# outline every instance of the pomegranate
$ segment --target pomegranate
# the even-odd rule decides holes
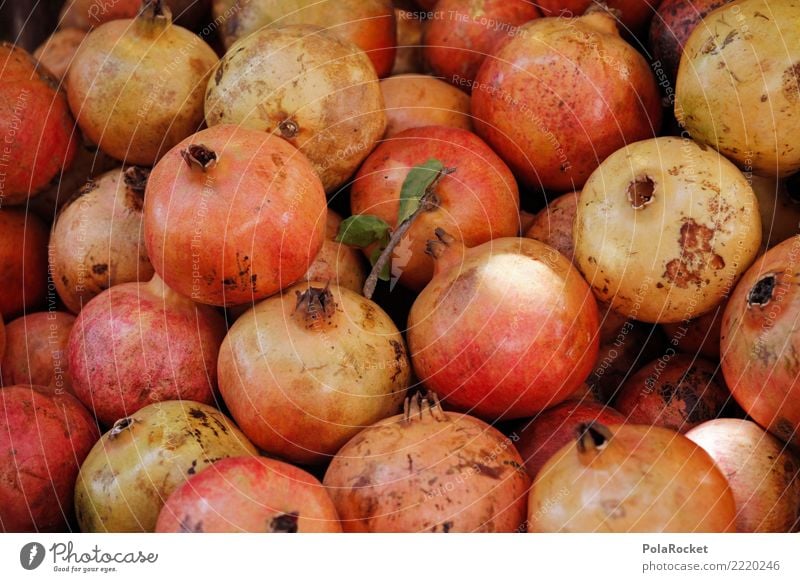
[[[645,59],[619,36],[614,19],[607,14],[598,12],[575,19],[538,19],[524,26],[493,55],[486,58],[472,86],[472,108],[477,132],[509,165],[518,177],[530,185],[561,191],[580,189],[590,175],[605,158],[626,144],[654,136],[659,130],[661,118],[660,96],[654,77]]]
[[[650,20],[658,5],[661,0],[537,0],[537,4],[545,16],[556,16],[569,17],[582,14],[588,10],[607,7],[615,10],[622,28],[629,33],[635,33],[643,29]],[[693,4],[698,0],[692,0]]]
[[[44,300],[47,287],[47,254],[48,232],[41,220],[33,214],[26,214],[23,210],[0,208],[0,280],[3,288],[0,294],[0,315],[6,318],[13,316],[25,310],[31,311]]]
[[[43,43],[37,48],[33,55],[37,60],[43,66],[61,83],[65,79],[67,70],[74,58],[76,52],[86,37],[86,31],[75,28],[64,28],[55,32]]]
[[[360,293],[364,285],[367,276],[360,253],[355,249],[336,241],[342,218],[332,210],[328,210],[326,224],[326,237],[322,247],[305,275],[304,280],[333,284]]]
[[[800,364],[796,355],[800,350],[800,330],[796,323],[796,312],[800,305],[800,236],[796,236],[777,245],[761,256],[745,274],[730,297],[722,319],[721,342],[722,367],[726,383],[735,399],[752,419],[783,440],[800,446]]]
[[[402,403],[409,380],[410,368],[402,337],[392,321],[375,303],[347,289],[303,283],[289,289],[282,295],[265,300],[241,316],[231,328],[220,350],[218,375],[221,395],[236,422],[254,443],[268,453],[299,463],[316,463],[325,461],[363,428],[397,412]]]
[[[334,533],[341,532],[341,526],[333,503],[327,491],[317,479],[305,471],[280,461],[257,457],[238,457],[217,461],[208,469],[190,479],[170,495],[159,515],[155,531],[161,533],[205,532],[212,533],[242,532],[263,533]]]
[[[549,459],[566,445],[574,440],[576,432],[583,423],[598,422],[604,424],[621,424],[625,422],[625,417],[609,406],[589,400],[566,400],[560,404],[542,412],[520,426],[514,434],[520,433],[516,446],[524,461],[527,473],[533,480]]]
[[[733,492],[737,507],[736,524],[737,531],[758,533],[795,531],[800,523],[800,461],[778,440],[751,421],[736,419],[716,419],[704,423],[691,430],[685,435],[704,449],[726,476]]]
[[[549,202],[545,208],[535,215],[531,224],[525,233],[526,237],[538,240],[554,248],[572,261],[574,256],[574,249],[573,226],[577,210],[578,201],[580,192],[571,192],[560,196]]]
[[[668,336],[671,344],[679,351],[692,355],[700,355],[717,361],[720,356],[720,342],[721,324],[726,304],[724,300],[718,307],[697,318],[680,322],[665,324],[661,326]]]
[[[634,424],[647,424],[668,428],[683,433],[699,424],[717,417],[722,411],[730,396],[726,388],[716,376],[717,366],[712,362],[685,354],[676,354],[674,349],[670,348],[658,359],[646,365],[635,374],[629,377],[617,395],[614,407],[627,417],[627,421]]]
[[[57,90],[58,82],[47,72],[25,51],[8,43],[0,43],[0,136],[3,146],[0,150],[0,206],[25,203],[29,198],[42,190],[65,168],[69,168],[75,153],[76,145],[73,133],[74,123],[63,93]]]
[[[800,170],[800,150],[794,146],[800,139],[800,125],[796,120],[800,94],[800,38],[797,31],[800,26],[800,1],[788,0],[774,4],[769,0],[734,0],[705,16],[702,26],[696,27],[686,43],[677,78],[675,112],[676,118],[694,140],[710,145],[746,171],[769,177],[786,177]]]
[[[722,532],[733,531],[736,512],[734,497],[725,477],[708,454],[684,436],[666,428],[625,424],[608,426],[598,423],[588,423],[579,429],[577,439],[564,447],[539,471],[530,493],[528,532]]]
[[[62,9],[59,20],[60,28],[71,27],[86,30],[112,20],[133,18],[139,11],[142,5],[142,0],[67,0]],[[178,23],[188,27],[196,25],[205,16],[211,0],[164,0],[164,4],[170,9]]]
[[[439,0],[435,7],[434,18],[425,21],[422,42],[424,63],[437,75],[451,83],[470,89],[480,67],[486,56],[493,53],[497,46],[515,36],[521,25],[539,17],[540,13],[535,4],[528,0]]]
[[[0,532],[40,532],[63,531],[72,512],[73,488],[80,466],[99,436],[98,429],[90,415],[74,397],[53,388],[25,385],[13,385],[0,389],[0,405],[4,413],[0,416]]]
[[[597,306],[591,291],[570,262],[554,249],[532,239],[510,238],[497,239],[468,250],[439,231],[439,240],[430,242],[436,260],[437,274],[415,301],[408,318],[408,341],[415,373],[427,388],[444,396],[449,405],[486,419],[527,417],[563,401],[585,381],[597,359],[599,327]]]
[[[377,76],[366,55],[354,45],[316,27],[297,25],[262,30],[242,39],[231,48],[215,69],[206,91],[205,118],[209,126],[231,123],[281,136],[308,156],[328,192],[332,192],[345,184],[382,136],[386,127],[383,101]]]
[[[6,336],[5,325],[3,322],[3,318],[1,313],[0,315],[0,357],[2,357],[5,352],[6,342]]]
[[[661,68],[664,72],[668,83],[674,83],[676,79],[679,65],[685,44],[693,30],[701,23],[703,19],[707,14],[732,0],[693,0],[689,3],[685,0],[662,0],[651,22],[649,33],[649,43],[654,59],[654,68]],[[674,84],[669,87],[674,92]]]
[[[188,136],[197,131],[203,120],[203,91],[210,71],[217,62],[216,53],[203,41],[186,29],[173,24],[170,9],[162,7],[162,0],[145,0],[136,19],[121,19],[105,23],[89,33],[76,54],[67,74],[67,88],[69,103],[85,136],[113,157],[131,164],[152,165],[168,150]]]
[[[471,416],[442,411],[434,396],[424,397],[417,395],[407,402],[404,413],[383,420],[357,434],[338,453],[327,470],[323,482],[330,493],[342,522],[343,529],[348,532],[511,532],[519,529],[525,517],[525,495],[530,483],[512,441],[490,426]]]
[[[142,214],[145,187],[149,170],[133,166],[126,170],[116,169],[88,182],[58,215],[50,241],[49,264],[54,284],[60,297],[70,311],[77,314],[87,302],[112,285],[147,280],[155,274],[145,249],[142,230]]]
[[[412,168],[432,159],[440,161],[443,166],[455,169],[451,174],[442,176],[432,190],[433,202],[428,210],[419,214],[394,251],[393,274],[404,285],[413,289],[422,289],[433,276],[434,262],[425,252],[426,239],[431,238],[435,228],[442,228],[469,246],[475,246],[495,238],[515,236],[519,227],[519,193],[514,177],[506,166],[483,141],[468,131],[450,127],[430,126],[405,130],[384,142],[373,152],[360,169],[351,188],[350,204],[353,214],[375,215],[395,229],[398,224],[402,188]],[[375,250],[372,245],[367,252]]]
[[[183,399],[211,403],[214,398],[217,358],[225,332],[225,323],[221,316],[210,307],[197,305],[169,288],[155,275],[150,282],[116,285],[98,295],[83,308],[70,335],[67,349],[70,372],[75,394],[108,427],[117,419],[133,414],[146,405],[166,400]]]
[[[156,271],[170,287],[197,302],[215,305],[232,305],[253,302],[273,294],[303,277],[323,244],[326,219],[325,195],[319,179],[307,159],[291,145],[276,137],[231,125],[219,125],[200,132],[182,142],[170,151],[153,170],[148,180],[144,211],[144,231],[146,248]]]
[[[6,330],[8,346],[4,355],[0,344],[0,367],[3,385],[8,386],[23,384],[55,387],[56,393],[73,392],[68,372],[67,349],[69,335],[76,318],[67,312],[53,311],[33,313],[17,319],[9,323]]]
[[[180,400],[153,403],[127,418],[120,419],[95,445],[81,466],[75,487],[75,509],[80,530],[84,532],[154,532],[159,513],[168,497],[194,475],[200,473],[216,462],[229,457],[257,456],[256,449],[229,419],[217,410],[202,403]]]
[[[427,75],[405,74],[383,79],[380,83],[386,111],[387,123],[385,139],[393,137],[406,129],[434,125],[454,127],[471,131],[470,99],[467,94],[438,79]]]
[[[222,29],[224,45],[228,48],[235,42],[266,27],[280,27],[290,25],[311,25],[322,27],[339,38],[360,48],[369,58],[379,77],[387,76],[391,71],[394,63],[397,43],[395,15],[391,0],[271,0],[266,2],[239,2],[239,8],[225,22]],[[222,12],[222,1],[217,9],[218,14]]]
[[[648,322],[670,323],[695,318],[719,305],[731,287],[755,258],[761,241],[761,225],[756,198],[746,178],[734,165],[712,150],[686,139],[663,137],[632,144],[611,155],[592,176],[581,193],[575,225],[576,263],[601,301],[609,302],[613,309],[628,317]]]
[[[415,73],[422,73],[421,40],[422,36],[423,22],[414,11],[411,11],[395,8],[396,31],[397,43],[395,60],[391,75],[397,75]]]

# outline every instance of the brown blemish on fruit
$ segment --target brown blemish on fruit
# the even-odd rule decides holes
[[[706,266],[716,270],[724,268],[725,264],[724,259],[713,251],[711,243],[714,233],[712,229],[697,223],[693,218],[684,218],[680,231],[679,243],[681,248],[681,257],[668,262],[663,276],[680,288],[686,288],[691,284],[700,284],[704,281],[701,276]]]
[[[641,209],[653,202],[654,198],[655,183],[648,175],[642,178],[638,178],[630,183],[627,189],[627,196],[629,201],[634,209]]]
[[[800,62],[798,62],[789,67],[784,71],[782,79],[782,89],[785,99],[791,103],[795,104],[800,102]]]
[[[764,307],[770,302],[773,296],[777,280],[774,274],[768,274],[757,281],[755,285],[749,290],[746,299],[748,307],[757,306]]]
[[[104,263],[100,264],[96,264],[92,266],[92,272],[97,275],[103,275],[107,273],[108,271],[108,265]]]

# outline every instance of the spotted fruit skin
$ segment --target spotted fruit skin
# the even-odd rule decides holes
[[[599,318],[597,305],[589,287],[568,259],[549,246],[531,239],[502,238],[456,253],[420,294],[412,307],[408,321],[408,340],[415,372],[425,386],[440,395],[447,404],[488,420],[531,416],[568,398],[587,378],[598,358]]]
[[[342,530],[335,507],[327,491],[319,481],[307,472],[281,461],[259,457],[238,457],[219,460],[206,470],[190,479],[170,495],[160,513],[155,529],[156,533],[220,533],[233,532],[270,533],[336,533]]]
[[[800,446],[800,335],[796,323],[796,315],[800,302],[800,236],[795,236],[774,247],[757,259],[738,284],[730,298],[723,316],[721,336],[722,368],[726,382],[735,399],[753,420],[783,440]]]

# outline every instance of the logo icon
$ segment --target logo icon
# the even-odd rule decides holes
[[[35,542],[30,542],[23,546],[20,552],[20,562],[23,568],[27,570],[33,570],[39,567],[42,563],[45,557],[45,549],[42,544]]]

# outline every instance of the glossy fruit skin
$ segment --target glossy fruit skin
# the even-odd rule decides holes
[[[225,332],[224,319],[212,308],[196,304],[169,289],[157,277],[147,283],[128,283],[115,286],[103,292],[87,304],[79,314],[69,338],[68,351],[69,366],[75,394],[94,413],[103,425],[109,426],[119,419],[133,414],[147,405],[167,400],[181,399],[212,403],[214,399],[217,357]]]
[[[133,172],[116,169],[88,182],[58,214],[51,238],[48,257],[55,287],[60,297],[70,311],[77,314],[84,305],[111,285],[148,280],[155,274],[145,249],[142,228],[142,211],[144,203],[144,190],[142,182],[131,182],[132,177],[146,174],[138,168]]]
[[[777,439],[762,429],[755,423],[747,420],[722,418],[706,422],[690,430],[686,436],[704,449],[726,476],[733,492],[737,507],[736,532],[756,533],[797,531],[800,521],[800,460]]]
[[[75,28],[63,28],[56,31],[44,42],[37,48],[33,55],[58,81],[63,81],[76,51],[85,38],[86,31]]]
[[[722,368],[727,385],[735,399],[752,419],[782,440],[800,445],[800,386],[797,355],[800,351],[800,337],[795,320],[796,309],[800,309],[800,277],[798,273],[800,261],[800,236],[796,236],[777,245],[758,258],[738,283],[729,300],[722,321],[721,342]]]
[[[614,407],[626,417],[628,423],[653,425],[671,429],[683,433],[704,422],[716,418],[722,411],[730,396],[720,378],[716,376],[717,364],[691,354],[676,354],[674,349],[669,349],[661,358],[648,364],[628,378],[615,399]]]
[[[509,165],[517,177],[530,186],[565,191],[580,189],[590,175],[605,158],[626,144],[654,136],[659,130],[661,119],[660,97],[654,77],[645,59],[620,37],[614,20],[606,14],[596,13],[575,19],[538,19],[526,25],[494,54],[486,58],[472,87],[472,112],[475,117],[476,131]]]
[[[257,456],[256,449],[229,419],[212,407],[188,400],[157,402],[120,421],[96,443],[81,467],[75,487],[75,508],[81,532],[154,532],[159,513],[169,495],[194,475],[204,471],[215,462],[228,457]]]
[[[528,476],[534,479],[545,463],[566,445],[574,441],[576,431],[582,423],[597,422],[604,424],[621,424],[625,422],[625,417],[609,406],[589,400],[574,400],[570,399],[540,413],[528,421],[524,421],[514,433],[520,436],[515,445],[523,459]]]
[[[228,48],[235,42],[265,27],[275,28],[290,25],[311,25],[321,27],[345,41],[355,44],[369,57],[379,77],[385,77],[391,72],[395,59],[397,40],[395,16],[391,0],[272,0],[268,2],[247,2],[224,22],[222,29],[224,45]],[[216,10],[218,14],[224,11],[220,5]]]
[[[173,146],[198,130],[203,121],[203,102],[206,79],[218,60],[215,51],[192,32],[172,23],[167,9],[164,14],[154,18],[143,13],[135,18],[109,21],[91,31],[76,54],[67,74],[67,92],[70,106],[84,135],[111,156],[130,164],[152,166]]]
[[[310,474],[287,463],[261,457],[239,457],[219,460],[208,469],[190,479],[170,495],[160,513],[155,529],[156,533],[189,533],[193,532],[212,533],[244,532],[257,533],[334,533],[341,532],[341,526],[331,498],[320,482]]]
[[[407,335],[415,373],[426,387],[440,395],[448,405],[488,420],[528,417],[569,397],[586,379],[595,363],[598,352],[599,322],[597,306],[591,291],[572,264],[554,249],[531,239],[503,238],[466,250],[450,247],[451,256],[440,259],[437,275],[419,295],[409,314]]]
[[[583,445],[574,440],[558,452],[539,472],[530,493],[528,532],[676,532],[693,533],[734,531],[736,509],[734,497],[725,477],[705,451],[684,436],[664,428],[629,424],[608,426],[595,424],[595,434],[600,430],[609,435],[598,447],[582,438]]]
[[[44,532],[63,531],[72,512],[73,487],[81,464],[99,437],[99,431],[90,414],[73,396],[50,387],[23,385],[11,385],[0,389],[0,405],[4,411],[0,418],[0,532]]]
[[[668,80],[672,85],[673,90],[683,49],[693,30],[702,23],[702,20],[707,14],[732,0],[693,0],[689,2],[682,0],[661,0],[656,13],[652,19],[649,30],[649,45],[653,54],[654,61],[663,67]]]
[[[613,309],[630,318],[652,323],[672,323],[697,317],[717,307],[757,255],[761,239],[761,223],[757,200],[747,179],[734,165],[710,148],[676,137],[663,137],[632,144],[610,155],[592,175],[581,192],[575,226],[576,263],[600,300],[610,303]]]
[[[679,69],[676,90],[675,112],[677,120],[696,141],[710,145],[744,170],[769,177],[785,177],[800,171],[800,151],[794,146],[800,138],[798,68],[800,57],[800,36],[796,32],[800,22],[800,0],[785,0],[776,4],[766,0],[736,0],[726,4],[705,17],[703,25],[696,28],[686,43]],[[713,92],[706,91],[706,87],[715,87]]]
[[[446,168],[455,168],[455,172],[442,178],[433,189],[439,204],[432,210],[421,213],[396,248],[393,258],[394,277],[399,275],[399,282],[412,289],[422,289],[433,276],[434,261],[425,251],[426,241],[432,237],[436,227],[441,228],[468,246],[475,246],[495,238],[515,236],[519,227],[519,195],[517,185],[509,169],[486,144],[471,132],[451,127],[430,126],[409,129],[380,144],[364,163],[355,178],[351,190],[351,209],[353,214],[371,214],[381,218],[394,228],[397,223],[402,186],[411,168],[437,158]]]
[[[368,58],[357,46],[319,28],[306,25],[294,25],[260,30],[238,41],[229,49],[212,74],[206,90],[205,119],[209,127],[224,123],[230,123],[283,137],[307,156],[320,177],[327,192],[333,192],[346,183],[383,135],[386,125],[383,100],[377,76]]]
[[[625,32],[634,33],[642,29],[653,15],[661,0],[608,0],[604,3],[609,7],[620,11],[623,28]],[[592,0],[540,0],[536,3],[545,16],[556,17],[563,14],[569,16],[582,14],[588,9],[599,4]]]
[[[32,313],[12,321],[6,326],[7,348],[4,352],[0,341],[0,370],[2,374],[2,384],[8,386],[23,384],[52,387],[59,392],[73,392],[68,370],[67,346],[70,332],[74,324],[75,318],[71,313],[54,311]]]
[[[220,350],[218,371],[220,392],[233,418],[253,442],[268,453],[301,464],[321,463],[330,459],[346,442],[363,428],[398,412],[404,398],[411,370],[402,336],[390,318],[373,302],[348,289],[331,286],[326,294],[324,285],[302,283],[287,290],[284,294],[267,299],[242,315],[231,328]],[[332,306],[330,313],[322,313],[300,303],[299,294],[326,295],[324,305]]]
[[[383,79],[380,83],[386,109],[387,127],[384,139],[388,139],[409,128],[439,125],[460,128],[471,132],[470,98],[466,93],[430,75],[410,74],[402,74]]]
[[[0,205],[5,206],[25,203],[28,199],[45,188],[64,168],[69,168],[75,154],[76,142],[73,132],[74,122],[63,93],[58,90],[58,82],[25,51],[7,43],[0,43],[0,62],[4,63],[0,69],[0,139],[3,145],[0,155]]]
[[[367,276],[362,253],[357,249],[335,241],[343,218],[330,209],[327,211],[325,240],[322,247],[304,277],[304,281],[314,281],[326,284],[328,283],[349,289],[357,293],[361,293]]]
[[[144,215],[145,246],[156,271],[172,289],[197,302],[219,306],[252,303],[273,294],[302,278],[322,246],[325,235],[326,199],[320,180],[306,158],[292,146],[279,138],[232,125],[218,125],[191,136],[167,153],[149,176],[145,198]],[[181,154],[200,143],[216,153],[218,162],[204,171],[196,165],[188,165]],[[198,206],[198,200],[204,200],[205,204]]]
[[[512,532],[520,530],[525,516],[525,494],[531,482],[522,468],[522,460],[512,441],[485,423],[473,417],[452,412],[423,410],[409,419],[404,415],[390,417],[362,431],[341,449],[330,465],[323,480],[335,504],[345,532]]]
[[[28,214],[22,209],[0,208],[0,279],[3,283],[3,292],[0,296],[0,313],[6,320],[26,310],[33,310],[44,300],[47,289],[47,256],[48,232],[42,221],[32,213]]]
[[[482,63],[488,54],[492,54],[501,43],[513,37],[519,26],[538,18],[541,14],[534,3],[527,0],[439,0],[436,6],[435,18],[425,21],[422,41],[424,62],[436,75],[455,85],[462,85],[461,80],[473,82]]]

